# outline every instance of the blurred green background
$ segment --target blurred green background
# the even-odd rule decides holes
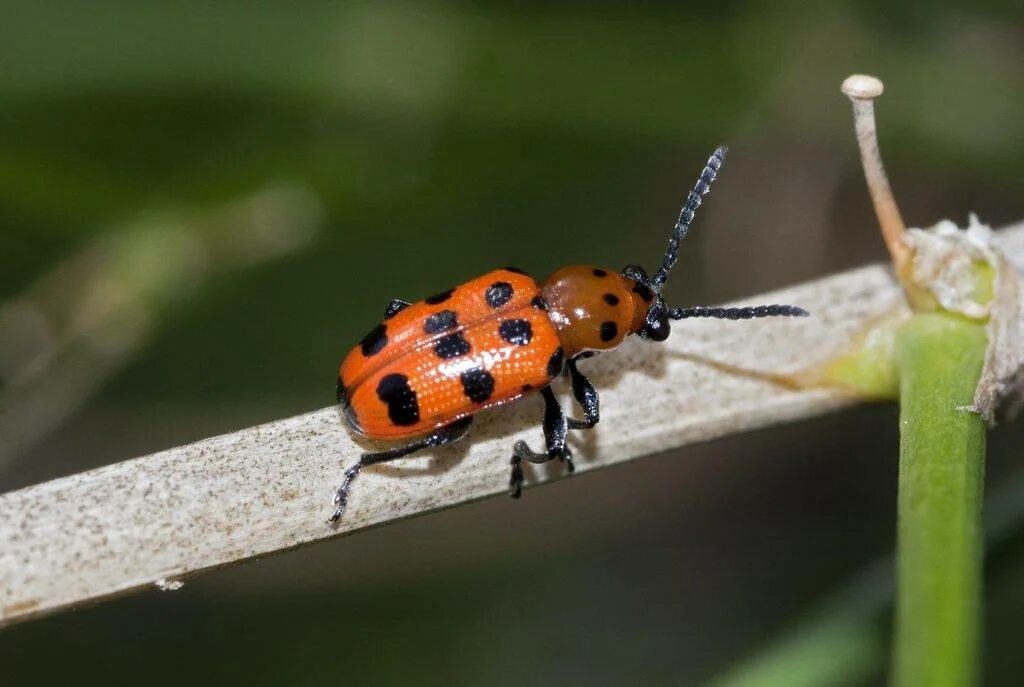
[[[394,297],[417,299],[496,266],[514,264],[539,277],[567,262],[655,265],[679,204],[714,144],[729,143],[730,159],[688,239],[668,292],[674,302],[697,303],[734,299],[884,258],[860,171],[842,79],[855,70],[881,75],[889,89],[878,105],[881,143],[904,215],[914,226],[975,212],[995,227],[1024,218],[1024,10],[1018,2],[659,3],[47,2],[0,5],[0,492],[332,403],[336,364]],[[469,685],[578,684],[702,684],[745,659],[863,566],[891,551],[894,535],[897,411],[878,405],[691,448],[531,490],[521,502],[483,502],[188,580],[181,592],[142,594],[12,628],[0,634],[0,683]],[[989,570],[986,653],[987,684],[1020,685],[1019,619],[1024,611],[1024,544],[1018,538]],[[875,684],[887,656],[888,629],[882,621],[875,643],[827,646],[822,658],[853,651],[845,684]],[[1020,425],[997,429],[990,438],[990,488],[1024,468]]]

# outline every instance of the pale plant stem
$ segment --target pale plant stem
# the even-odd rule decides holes
[[[364,470],[342,522],[335,529],[325,523],[343,470],[372,445],[354,440],[334,406],[0,495],[0,626],[143,588],[171,588],[177,578],[507,492],[510,447],[517,438],[537,443],[542,406],[537,398],[481,416],[468,440],[424,457]],[[901,315],[903,295],[887,269],[873,265],[749,300],[798,303],[813,313],[811,318],[755,322],[689,321],[684,336],[673,336],[659,346],[637,341],[582,365],[602,394],[602,421],[589,437],[573,437],[579,473],[693,443],[822,414],[858,402],[857,397],[836,388],[800,388],[782,381],[844,354],[857,334],[875,325],[882,318]],[[1011,260],[1024,265],[1024,223],[1001,234]],[[552,469],[530,469],[528,486],[563,476],[557,465]],[[515,508],[529,507],[529,492]]]
[[[878,145],[874,113],[874,104],[872,100],[853,99],[856,133],[866,180],[884,241],[898,272],[903,269],[910,257],[909,250],[903,239],[905,224],[897,204],[882,163]]]

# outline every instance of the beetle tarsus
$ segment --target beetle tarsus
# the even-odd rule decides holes
[[[546,447],[546,452],[534,452],[524,440],[515,441],[513,446],[512,473],[510,480],[510,497],[519,498],[523,477],[521,461],[526,460],[537,465],[555,459],[567,460],[568,471],[573,473],[574,467],[571,452],[566,442],[568,426],[567,419],[550,386],[546,386],[540,391],[545,403],[545,411],[543,425]]]
[[[542,464],[558,458],[566,463],[568,473],[572,474],[575,469],[571,451],[567,445],[558,445],[550,447],[547,452],[537,452],[531,449],[525,441],[519,440],[513,446],[513,455],[510,462],[512,467],[509,485],[509,493],[510,497],[517,499],[521,496],[522,486],[524,479],[521,461],[526,460],[534,464]]]
[[[336,492],[333,501],[336,508],[329,520],[330,525],[336,523],[341,517],[347,504],[348,497],[352,482],[357,477],[363,466],[361,461],[344,471],[344,479],[341,485]]]
[[[344,480],[334,496],[335,511],[329,520],[331,524],[336,523],[344,512],[352,483],[363,467],[372,465],[405,457],[411,454],[424,449],[438,447],[457,441],[466,435],[472,422],[472,417],[466,417],[440,428],[424,439],[402,446],[380,452],[362,454],[358,463],[347,469],[344,473]]]
[[[520,462],[521,458],[517,455],[513,455],[511,462],[512,467],[509,485],[509,496],[514,499],[520,498],[522,490],[522,485],[524,478],[523,471]]]

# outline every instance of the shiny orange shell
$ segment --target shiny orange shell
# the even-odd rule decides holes
[[[339,399],[353,428],[370,438],[397,439],[421,435],[482,410],[518,399],[523,394],[546,385],[562,369],[563,357],[559,338],[546,312],[536,281],[514,269],[496,270],[440,294],[408,306],[377,326],[342,361],[339,377]]]

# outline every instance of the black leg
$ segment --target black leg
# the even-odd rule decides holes
[[[392,317],[399,312],[410,306],[410,302],[400,299],[393,299],[386,308],[384,317],[387,319]]]
[[[570,360],[578,361],[594,357],[600,354],[596,351],[586,351],[576,355],[576,356]],[[566,376],[569,376],[569,370],[567,365],[564,369]]]
[[[566,366],[570,377],[572,390],[574,397],[584,411],[584,420],[579,420],[572,418],[567,419],[568,429],[590,429],[598,423],[600,418],[599,395],[592,383],[577,369],[575,359],[570,359]]]
[[[519,498],[523,480],[522,459],[537,464],[546,462],[556,458],[566,460],[569,473],[574,471],[571,453],[566,441],[568,426],[568,421],[549,385],[540,392],[545,400],[545,410],[543,426],[546,446],[546,452],[541,453],[535,452],[523,441],[517,441],[513,447],[513,455],[511,460],[510,497]]]
[[[422,440],[400,447],[381,452],[362,454],[358,463],[345,470],[343,483],[338,489],[334,498],[335,510],[329,521],[332,525],[340,518],[346,506],[352,483],[363,467],[404,457],[423,449],[445,445],[461,439],[467,434],[472,418],[468,417],[438,429]]]

